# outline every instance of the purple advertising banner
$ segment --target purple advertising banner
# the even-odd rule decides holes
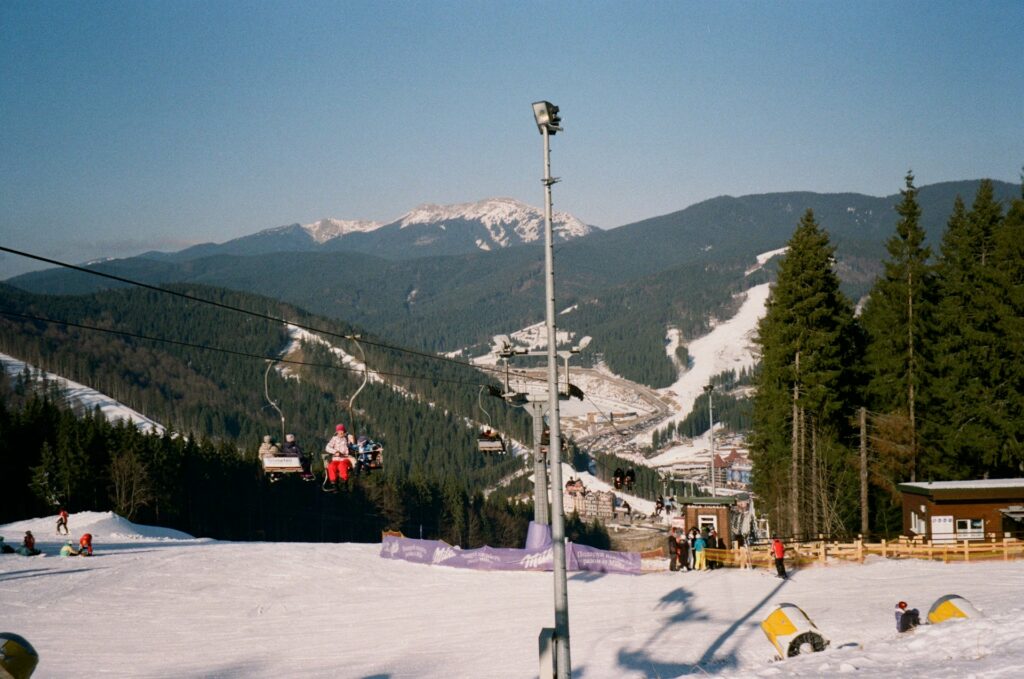
[[[553,571],[553,550],[550,544],[532,549],[499,548],[485,547],[464,550],[441,541],[423,540],[392,536],[384,536],[380,554],[382,558],[397,559],[417,563],[483,570],[532,570]],[[642,571],[640,554],[635,552],[613,552],[567,542],[566,557],[566,569],[572,571],[580,570],[597,572],[638,574]]]

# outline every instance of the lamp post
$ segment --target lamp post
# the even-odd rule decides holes
[[[551,521],[553,552],[556,669],[558,679],[568,679],[571,675],[571,666],[566,567],[564,515],[562,489],[560,417],[557,366],[553,258],[552,201],[551,186],[559,180],[550,176],[550,137],[562,129],[558,107],[544,100],[532,104],[537,126],[543,138],[543,152],[545,199],[545,240],[546,308],[548,375],[548,400],[550,419],[549,459],[551,464],[552,504]]]
[[[716,489],[715,452],[713,426],[713,411],[712,394],[714,387],[713,383],[710,383],[703,388],[708,397],[709,417],[709,431],[710,451],[711,459],[710,463],[711,475],[711,491],[712,497],[716,497]]]

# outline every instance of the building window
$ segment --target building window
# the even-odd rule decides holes
[[[702,529],[706,526],[710,530],[717,530],[717,515],[700,515],[698,518],[698,528]]]
[[[984,523],[982,519],[956,519],[956,535],[958,539],[984,539]]]

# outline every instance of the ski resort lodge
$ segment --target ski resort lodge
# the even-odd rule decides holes
[[[1024,478],[1010,479],[995,479],[904,483],[897,486],[902,495],[904,534],[938,543],[968,540],[981,540],[990,537],[1024,537]]]

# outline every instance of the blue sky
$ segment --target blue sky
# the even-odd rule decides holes
[[[555,207],[605,229],[673,211],[714,196],[793,190],[895,194],[910,167],[921,184],[982,176],[1018,182],[1024,151],[1024,2],[337,2],[11,2],[0,3],[0,244],[72,261],[225,240],[279,225],[327,218],[392,220],[421,203],[454,203],[504,195],[541,205],[541,141],[533,123],[530,102],[545,98],[561,106],[566,132],[553,138],[553,174],[564,179],[555,189]],[[0,279],[24,270],[26,262],[0,255]]]

